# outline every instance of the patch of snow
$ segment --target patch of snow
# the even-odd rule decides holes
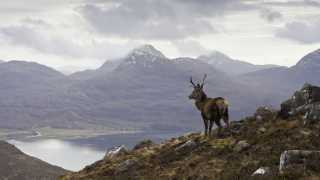
[[[132,51],[131,52],[129,55],[130,56],[155,56],[152,59],[156,60],[156,57],[165,58],[166,58],[161,52],[153,47],[154,46],[148,45],[143,45],[143,46],[136,48]]]

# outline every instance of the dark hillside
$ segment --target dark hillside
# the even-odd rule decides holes
[[[307,121],[305,114],[293,113],[288,117],[284,119],[280,117],[278,112],[269,108],[263,107],[257,109],[256,113],[252,116],[231,124],[231,131],[224,130],[222,136],[218,137],[215,130],[211,138],[207,138],[199,133],[193,133],[169,140],[160,144],[154,144],[149,141],[145,141],[136,146],[131,152],[121,148],[115,151],[109,151],[105,158],[87,167],[80,172],[72,173],[61,178],[65,180],[74,179],[196,179],[289,179],[320,178],[320,167],[318,163],[320,159],[320,148],[319,133],[320,129],[319,116],[313,114],[311,123],[304,123]],[[312,110],[306,113],[319,112],[314,109],[318,106],[318,102],[314,102]],[[260,168],[256,173],[261,175],[252,175]],[[300,92],[304,92],[305,86]],[[294,94],[292,101],[296,99]]]

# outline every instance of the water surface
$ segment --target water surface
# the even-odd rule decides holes
[[[68,170],[78,171],[98,160],[102,159],[108,149],[117,146],[124,145],[129,148],[131,148],[139,142],[146,139],[150,139],[153,141],[158,143],[164,140],[181,135],[186,132],[139,132],[141,133],[123,134],[105,135],[92,138],[81,139],[67,140],[52,139],[23,141],[21,140],[9,140],[8,142],[14,145],[23,152],[27,154],[38,158],[51,164],[59,166]]]

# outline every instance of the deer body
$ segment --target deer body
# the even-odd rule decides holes
[[[206,75],[203,80],[202,84],[199,84],[195,85],[192,81],[192,77],[190,81],[194,88],[194,89],[192,93],[189,97],[190,99],[194,99],[196,108],[201,112],[201,114],[204,124],[205,131],[205,135],[208,135],[208,131],[209,131],[209,135],[211,135],[211,131],[214,123],[217,125],[218,129],[218,133],[219,135],[222,128],[221,122],[220,124],[221,119],[223,119],[225,124],[229,127],[228,103],[225,99],[221,97],[213,98],[208,98],[206,94],[205,94],[203,90],[204,82]]]

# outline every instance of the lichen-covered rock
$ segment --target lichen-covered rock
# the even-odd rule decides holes
[[[261,167],[255,171],[252,175],[253,176],[265,176],[269,174],[270,174],[271,170],[270,171],[270,167]]]
[[[128,150],[124,145],[116,147],[115,147],[108,151],[105,156],[104,158],[106,159],[108,158],[112,158],[120,156],[125,154],[129,151]]]
[[[267,120],[271,120],[275,118],[277,113],[276,112],[275,110],[269,107],[259,107],[256,111],[254,115],[254,116],[256,119],[256,120],[260,121]]]
[[[258,132],[262,134],[266,132],[268,130],[264,127],[262,127],[258,129]]]
[[[118,172],[121,172],[126,171],[130,169],[135,166],[138,162],[138,160],[134,159],[129,159],[127,160],[126,160],[119,164],[118,168],[117,169]]]
[[[305,120],[305,124],[313,121],[320,120],[320,87],[314,86],[309,84],[305,84],[301,90],[295,92],[293,96],[289,99],[281,104],[281,109],[279,113],[279,116],[283,118],[287,118],[291,116],[302,115],[306,121]]]
[[[280,157],[280,162],[279,169],[280,173],[284,173],[285,171],[288,170],[295,169],[291,167],[303,167],[303,169],[306,169],[308,167],[312,167],[312,169],[318,169],[320,168],[320,164],[318,163],[320,159],[320,151],[299,150],[298,150],[287,150],[282,153]],[[314,167],[314,166],[318,166],[319,167]]]
[[[235,145],[234,149],[236,152],[240,152],[250,147],[250,144],[248,143],[246,142],[248,141],[242,140],[240,141]]]
[[[197,143],[193,140],[188,140],[188,141],[179,146],[175,149],[175,151],[179,152],[183,152],[181,153],[195,149],[197,147]]]

